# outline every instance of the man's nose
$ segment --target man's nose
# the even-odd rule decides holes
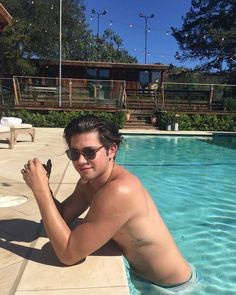
[[[82,163],[87,163],[87,160],[81,152],[80,155],[78,159],[78,160],[75,161],[81,164],[81,163],[84,164]]]

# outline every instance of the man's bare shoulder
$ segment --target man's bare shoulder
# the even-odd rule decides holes
[[[138,178],[133,174],[127,170],[123,167],[117,164],[115,164],[114,169],[112,180],[117,180],[124,181],[125,184],[127,180],[128,183],[135,182],[140,182]]]
[[[115,165],[113,174],[110,180],[107,184],[107,187],[112,188],[114,191],[125,194],[125,193],[129,194],[133,194],[137,189],[140,190],[140,188],[144,188],[143,187],[140,181],[136,176],[125,169],[121,166],[117,165]]]
[[[114,204],[116,204],[116,208],[120,207],[123,210],[127,209],[128,211],[132,212],[135,206],[134,206],[138,199],[145,198],[146,191],[137,177],[119,165],[115,165],[112,175],[108,182],[96,193],[94,200],[99,202],[99,206],[107,205],[104,206],[114,209]]]

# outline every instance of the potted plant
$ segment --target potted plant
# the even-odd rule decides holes
[[[174,116],[176,115],[172,112],[166,112],[165,115],[166,126],[166,130],[170,131],[172,129],[172,125],[174,121]]]
[[[174,123],[174,131],[179,131],[179,116],[181,116],[177,113],[175,114]]]

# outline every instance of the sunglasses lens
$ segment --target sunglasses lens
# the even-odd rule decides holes
[[[72,149],[68,149],[66,152],[67,155],[70,160],[74,161],[79,160],[81,153],[86,160],[91,160],[95,159],[97,151],[101,149],[104,146],[102,146],[97,149],[89,148],[84,148],[81,152],[78,150]]]
[[[84,148],[82,152],[83,156],[88,160],[91,160],[95,158],[96,156],[96,150],[94,149],[88,148]]]
[[[66,151],[66,153],[69,159],[73,161],[78,160],[80,156],[80,152],[75,150],[69,149]]]

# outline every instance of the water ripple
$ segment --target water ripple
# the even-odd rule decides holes
[[[166,167],[175,167],[190,166],[188,167],[195,166],[214,166],[231,165],[236,165],[236,162],[230,162],[212,163],[176,163],[162,163],[158,164],[143,163],[125,163],[119,162],[120,165],[125,166],[143,167],[159,167],[157,166]]]

